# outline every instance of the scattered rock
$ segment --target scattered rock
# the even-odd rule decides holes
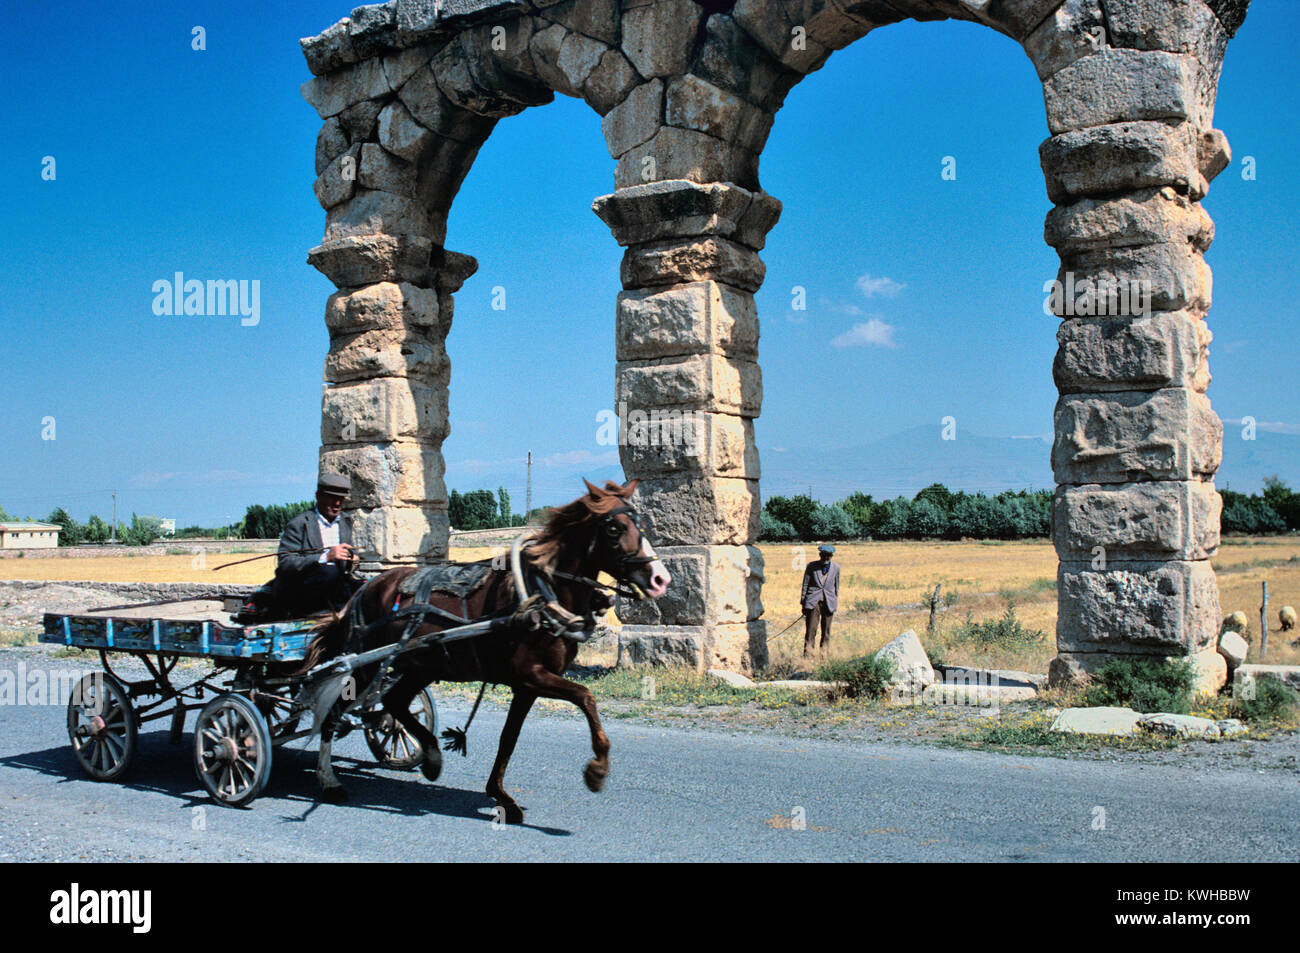
[[[1170,656],[1171,659],[1185,658],[1191,663],[1194,675],[1192,690],[1195,694],[1215,696],[1228,682],[1228,662],[1216,649],[1210,648],[1186,657]]]
[[[1138,719],[1138,728],[1157,734],[1188,739],[1211,739],[1220,737],[1221,731],[1215,721],[1195,716],[1165,713],[1156,713],[1143,716]]]
[[[1050,731],[1060,733],[1128,736],[1136,733],[1138,720],[1143,716],[1131,709],[1115,707],[1096,707],[1092,708],[1068,708],[1060,712],[1053,722]]]
[[[1220,636],[1217,651],[1225,660],[1230,671],[1234,671],[1245,662],[1248,646],[1245,640],[1238,632],[1226,630]]]
[[[709,669],[707,674],[735,688],[751,688],[755,687],[754,681],[742,674],[730,671],[718,669]]]
[[[891,687],[903,691],[920,691],[934,683],[936,679],[934,670],[917,635],[911,630],[907,630],[876,653],[875,658],[888,658],[894,662],[895,670],[890,682]]]
[[[1215,722],[1222,737],[1229,738],[1246,733],[1248,729],[1242,722],[1236,719],[1225,719]]]

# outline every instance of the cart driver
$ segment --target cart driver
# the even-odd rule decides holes
[[[314,508],[296,516],[288,523],[280,540],[274,586],[275,600],[284,611],[299,617],[326,610],[339,611],[358,587],[351,571],[358,559],[351,544],[352,536],[350,522],[341,512],[351,490],[349,477],[337,474],[322,474],[319,479]]]

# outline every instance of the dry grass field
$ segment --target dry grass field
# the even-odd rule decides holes
[[[1044,672],[1054,652],[1056,554],[1048,540],[1021,542],[862,542],[837,544],[836,560],[842,565],[840,604],[832,635],[830,658],[847,658],[872,652],[906,629],[915,629],[934,658],[947,662]],[[1289,645],[1300,632],[1280,633],[1276,613],[1282,605],[1300,606],[1300,537],[1226,538],[1215,561],[1225,612],[1242,609],[1251,621],[1252,662],[1258,651],[1260,583],[1267,578],[1270,586],[1270,664],[1300,664],[1300,650]],[[215,567],[249,557],[249,553],[151,555],[0,560],[0,578],[53,581],[262,583],[272,576],[274,559],[265,559],[215,572]],[[772,638],[798,616],[798,595],[804,564],[815,555],[815,545],[763,544],[767,578],[762,595]],[[959,638],[964,622],[994,620],[1003,616],[1010,602],[1024,630],[1043,633],[1042,639],[986,644]],[[803,622],[769,644],[772,661],[780,668],[808,668],[802,657]],[[947,607],[939,613],[935,634],[926,634],[929,596],[937,583]],[[457,561],[471,561],[492,555],[487,547],[458,547],[452,552]]]

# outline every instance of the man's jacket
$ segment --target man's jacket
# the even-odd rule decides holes
[[[837,598],[840,575],[840,566],[831,560],[825,567],[819,559],[808,564],[804,574],[801,593],[801,606],[807,610],[819,605],[824,598],[828,611],[837,611]]]
[[[293,576],[306,570],[319,561],[320,555],[324,548],[317,513],[314,508],[293,518],[287,525],[281,537],[278,552],[276,579]],[[350,544],[352,540],[351,526],[343,513],[338,519],[340,544]],[[307,549],[316,550],[309,553],[295,553]]]

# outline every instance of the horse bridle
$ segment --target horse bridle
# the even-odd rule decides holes
[[[636,510],[627,504],[613,509],[602,515],[583,560],[583,565],[589,565],[598,543],[602,541],[609,549],[617,552],[617,572],[615,585],[611,587],[592,578],[554,570],[548,575],[561,578],[593,588],[616,593],[625,597],[639,600],[645,598],[638,588],[631,588],[625,584],[633,569],[637,566],[653,563],[656,557],[639,555],[644,534],[638,522]],[[621,514],[626,514],[629,521],[638,530],[638,545],[633,554],[628,554],[618,544],[625,531],[624,526],[615,518]]]

